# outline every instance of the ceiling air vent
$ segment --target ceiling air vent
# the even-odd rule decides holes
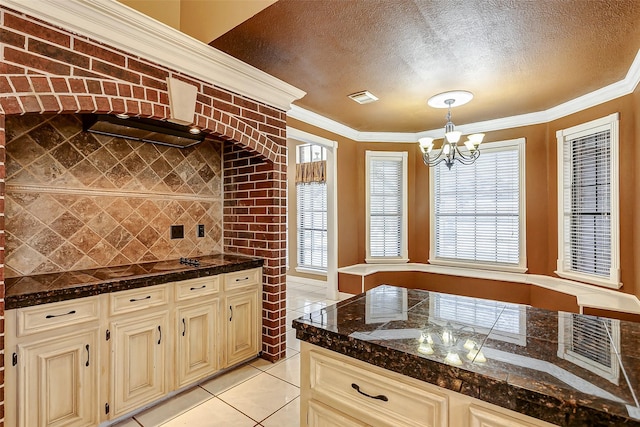
[[[364,104],[374,102],[378,100],[378,98],[374,95],[368,91],[363,91],[355,93],[348,95],[349,99],[350,98],[354,101],[360,104]]]

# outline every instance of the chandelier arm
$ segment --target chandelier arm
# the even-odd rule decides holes
[[[469,152],[469,154],[465,154],[460,150],[458,145],[456,143],[455,150],[457,153],[457,155],[466,160],[467,159],[472,160],[470,159],[476,160],[474,159],[478,157],[473,153],[478,152],[476,149],[474,152]]]
[[[473,164],[480,155],[480,151],[479,150],[475,150],[474,152],[469,155],[465,155],[461,152],[460,151],[456,149],[456,151],[458,151],[459,157],[455,157],[460,163],[464,165],[468,165]]]
[[[433,157],[428,153],[422,153],[423,158],[423,162],[428,166],[435,166],[437,165],[446,159],[446,157],[442,157],[443,152],[439,149],[438,154],[438,155]]]

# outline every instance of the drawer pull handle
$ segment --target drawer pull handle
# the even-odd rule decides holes
[[[183,329],[182,336],[185,336],[186,330],[186,325],[185,318],[183,318],[182,321],[183,325]]]
[[[231,305],[230,308],[230,316],[229,321],[232,321],[233,314],[233,310]]]
[[[192,291],[202,289],[206,287],[206,285],[203,285],[199,287],[191,287],[190,290]]]
[[[130,302],[134,302],[141,301],[149,299],[151,299],[151,295],[148,295],[148,296],[141,298],[136,298],[138,299],[134,298],[130,299]]]
[[[234,280],[237,282],[249,280],[249,277],[245,277],[243,278],[238,278]]]
[[[46,319],[54,318],[59,317],[75,314],[76,312],[76,310],[72,310],[67,313],[59,314],[55,315],[51,314],[46,316]]]
[[[87,360],[85,366],[88,367],[90,363],[89,361],[90,359],[90,347],[88,343],[86,346],[87,356]]]
[[[360,394],[373,399],[381,400],[387,403],[388,399],[385,395],[381,395],[373,396],[368,394],[361,391],[359,386],[357,384],[353,383],[351,385],[353,389],[354,389]]]
[[[158,326],[159,335],[159,339],[157,343],[158,345],[161,344],[162,336],[161,326]]]

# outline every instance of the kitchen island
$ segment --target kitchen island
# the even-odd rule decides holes
[[[640,411],[637,400],[640,392],[640,324],[629,322],[540,309],[529,306],[384,285],[298,319],[292,323],[301,342],[301,425],[382,426],[546,426],[550,424],[565,426],[640,426]]]

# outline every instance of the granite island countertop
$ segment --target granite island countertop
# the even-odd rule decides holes
[[[362,294],[294,320],[297,338],[310,343],[368,363],[561,426],[640,426],[640,323],[630,322],[540,309],[529,306],[384,285]]]
[[[263,266],[264,259],[234,254],[220,253],[192,258],[199,261],[199,266],[181,264],[179,260],[160,261],[102,268],[26,276],[5,279],[5,310],[54,302],[143,287],[249,269]]]

